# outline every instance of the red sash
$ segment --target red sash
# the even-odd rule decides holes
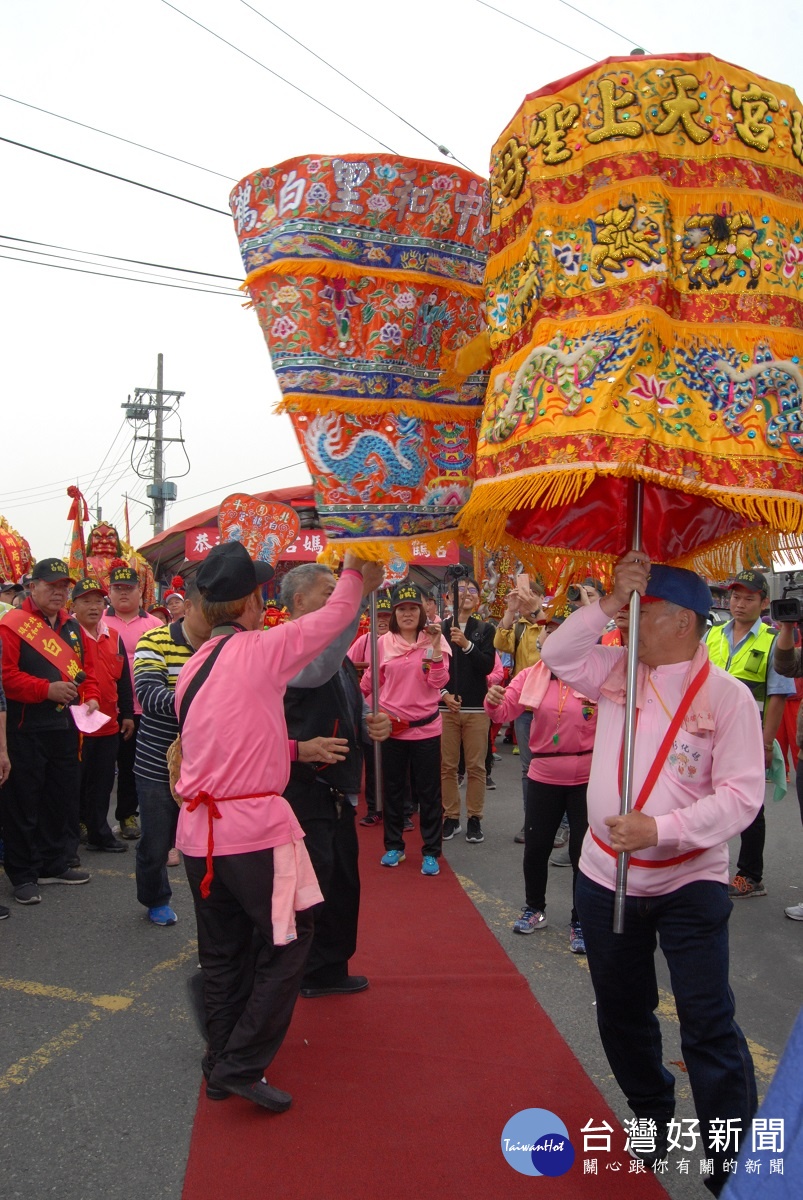
[[[646,803],[662,770],[676,735],[695,697],[710,673],[710,660],[706,660],[702,667],[692,681],[675,714],[664,737],[634,805],[632,811],[641,811]],[[704,849],[695,849],[677,856],[665,859],[648,860],[629,855],[630,864],[647,868],[657,868],[673,866],[689,860],[704,853]],[[617,858],[617,852],[596,836],[593,830],[589,827],[592,838],[599,847],[612,857]],[[619,767],[619,784],[621,792],[622,781],[624,744],[620,752]]]
[[[74,682],[76,675],[84,669],[81,662],[76,658],[72,647],[57,634],[50,625],[35,614],[17,608],[4,617],[4,626],[11,629],[21,641],[29,645],[46,661],[57,668],[65,681]]]

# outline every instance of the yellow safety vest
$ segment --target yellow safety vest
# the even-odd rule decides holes
[[[769,665],[777,633],[763,623],[757,635],[747,637],[732,656],[724,625],[715,626],[710,630],[706,640],[712,664],[723,669],[746,684],[750,689],[762,712],[766,696]]]

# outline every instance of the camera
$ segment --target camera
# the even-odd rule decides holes
[[[783,599],[773,600],[770,605],[770,614],[773,621],[781,623],[798,623],[803,621],[803,601],[797,597],[784,595]]]
[[[576,585],[571,585],[567,591],[567,596],[570,602],[576,603],[580,598],[580,588]]]

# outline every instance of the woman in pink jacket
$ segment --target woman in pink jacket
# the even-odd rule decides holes
[[[407,582],[396,586],[391,597],[392,612],[389,629],[378,641],[379,696],[381,709],[389,715],[392,723],[391,737],[383,744],[384,822],[384,842],[386,851],[381,860],[382,866],[395,867],[405,859],[403,834],[405,788],[409,771],[413,796],[419,803],[423,856],[422,875],[438,875],[441,850],[442,809],[440,783],[440,745],[441,723],[438,708],[441,689],[448,684],[448,664],[443,657],[452,651],[442,636],[439,624],[427,624],[422,590],[415,584]],[[366,697],[371,695],[372,679],[370,666],[362,677],[361,688]]]
[[[525,843],[523,863],[526,903],[521,916],[513,924],[513,932],[529,934],[546,927],[545,900],[549,858],[557,830],[565,811],[569,819],[569,852],[573,873],[573,897],[581,848],[588,824],[586,797],[596,725],[597,709],[595,704],[555,677],[542,661],[518,673],[506,690],[497,685],[490,687],[484,705],[493,722],[512,721],[528,708],[533,712],[529,743],[532,755],[529,769],[524,831]],[[585,946],[577,913],[573,902],[570,929],[570,948],[574,953],[585,954]],[[553,614],[540,635],[539,644],[568,616],[569,607],[564,612]]]

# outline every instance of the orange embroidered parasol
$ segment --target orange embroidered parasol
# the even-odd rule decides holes
[[[18,583],[24,575],[31,571],[34,561],[29,544],[26,539],[13,528],[4,517],[0,516],[0,576],[3,580]]]

